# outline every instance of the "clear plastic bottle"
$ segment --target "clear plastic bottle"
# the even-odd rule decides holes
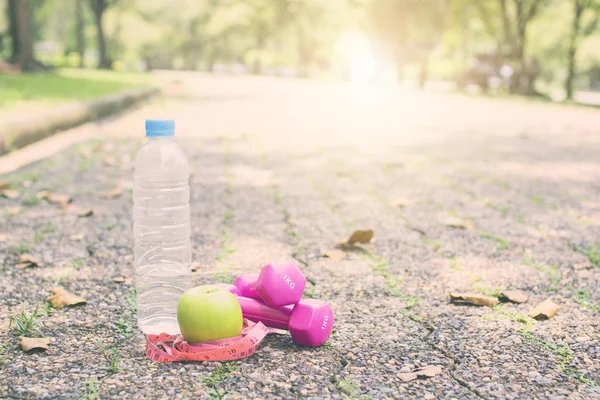
[[[179,333],[176,312],[179,298],[191,285],[190,274],[191,253],[190,238],[189,175],[190,171],[189,164],[183,151],[174,141],[174,120],[146,120],[147,143],[138,151],[135,161],[133,174],[134,228],[134,247],[138,326],[146,334]]]

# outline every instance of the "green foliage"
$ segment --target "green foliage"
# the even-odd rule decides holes
[[[592,301],[592,291],[576,290],[573,294],[572,299],[583,307],[589,309],[593,310],[600,313],[600,305],[596,304]]]
[[[96,378],[93,377],[87,380],[85,385],[86,393],[82,398],[82,400],[98,400],[99,398],[99,384]]]
[[[88,100],[101,96],[113,94],[128,89],[140,86],[140,83],[129,83],[126,78],[116,73],[106,71],[99,73],[92,71],[81,71],[73,72],[69,70],[61,70],[56,73],[47,73],[31,75],[3,75],[0,81],[0,91],[2,95],[0,99],[0,108],[10,107],[22,102],[26,102],[44,104],[42,103]]]
[[[501,251],[509,247],[511,243],[507,240],[491,234],[491,233],[483,231],[479,232],[480,237],[491,240],[499,244],[498,248],[497,246],[497,251]]]
[[[233,371],[237,370],[237,365],[233,362],[226,362],[222,364],[217,366],[210,376],[206,377],[200,378],[202,382],[206,385],[208,389],[208,393],[211,399],[222,399],[226,395],[226,391],[222,388],[218,388],[219,383],[226,379],[230,377]]]
[[[561,277],[560,272],[556,266],[536,264],[527,256],[524,256],[522,261],[524,265],[528,265],[545,274],[549,278],[550,282],[550,286],[545,290],[551,292],[557,291],[560,285]]]
[[[13,253],[22,254],[26,253],[32,250],[34,248],[33,247],[30,243],[26,242],[21,242],[16,245],[11,246],[9,247],[9,251]]]
[[[345,380],[338,381],[336,386],[340,391],[341,393],[352,397],[356,396],[356,395],[360,389],[360,388],[353,380],[349,379],[343,379]]]
[[[595,267],[600,268],[600,245],[581,247],[573,245],[573,250],[587,257],[589,260]]]
[[[37,306],[33,313],[28,315],[23,310],[19,315],[15,316],[10,319],[9,327],[12,327],[14,331],[18,336],[31,337],[36,337],[41,336],[41,332],[39,327],[39,323],[37,320],[38,314],[38,310]]]
[[[116,373],[120,371],[119,360],[120,362],[121,356],[119,347],[114,346],[112,347],[108,347],[102,343],[96,343],[96,346],[99,350],[102,355],[108,363],[105,369],[110,373]]]
[[[131,313],[135,314],[137,312],[136,291],[135,287],[131,287],[126,297],[126,301],[129,307],[130,307]]]

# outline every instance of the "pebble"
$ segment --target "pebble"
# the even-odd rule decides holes
[[[552,383],[552,379],[548,378],[545,378],[541,377],[536,379],[535,378],[535,382],[541,385],[546,385]]]

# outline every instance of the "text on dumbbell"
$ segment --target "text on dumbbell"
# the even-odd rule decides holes
[[[328,324],[328,319],[329,319],[327,315],[325,315],[323,323],[321,328],[322,330],[326,330],[326,328]]]
[[[289,276],[285,275],[283,277],[284,282],[292,289],[294,289],[295,285],[295,284],[291,279]]]

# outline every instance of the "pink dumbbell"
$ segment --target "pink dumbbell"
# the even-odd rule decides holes
[[[263,300],[265,304],[271,307],[276,307],[299,303],[306,284],[306,279],[297,265],[291,262],[281,262],[283,263],[271,264],[264,266],[259,274],[249,274],[239,276],[234,282],[241,296],[256,298]]]
[[[259,300],[237,296],[237,298],[242,309],[243,316],[248,319],[257,322],[259,321],[270,327],[289,330],[293,341],[297,344],[314,347],[318,346],[326,342],[332,331],[334,320],[333,312],[329,304],[323,301],[312,299],[308,299],[302,300],[294,306],[270,307]]]
[[[256,287],[256,283],[258,279],[259,273],[254,273],[252,274],[246,274],[238,276],[234,281],[233,284],[238,290],[238,294],[234,293],[234,294],[242,296],[251,298],[260,299]]]

